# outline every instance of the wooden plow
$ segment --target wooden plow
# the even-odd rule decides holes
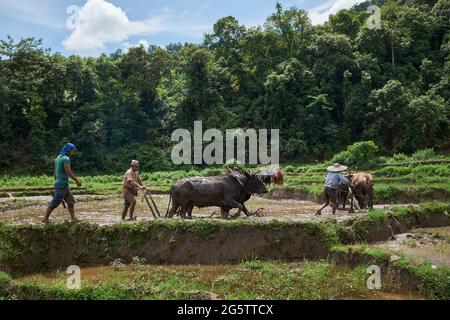
[[[161,216],[158,208],[153,198],[150,188],[150,186],[146,186],[145,192],[143,194],[141,199],[141,203],[145,198],[146,203],[147,203],[154,218],[155,219],[161,218]],[[150,197],[150,201],[149,199]]]

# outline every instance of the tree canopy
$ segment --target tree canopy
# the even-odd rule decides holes
[[[15,41],[9,37],[0,41],[0,170],[34,170],[50,172],[50,164],[63,144],[70,141],[77,145],[79,152],[75,161],[78,170],[89,172],[112,172],[124,169],[132,158],[141,158],[144,170],[170,169],[171,132],[177,128],[192,129],[194,120],[202,120],[204,129],[255,128],[280,129],[280,155],[282,161],[311,161],[327,159],[347,145],[363,140],[373,140],[383,153],[410,152],[425,148],[450,149],[450,0],[424,1],[379,1],[366,2],[336,13],[323,25],[313,26],[305,11],[294,7],[285,10],[279,3],[263,25],[247,28],[232,16],[220,18],[201,44],[172,44],[164,48],[153,46],[147,49],[141,46],[97,57],[63,56],[44,48],[41,40],[26,38]],[[369,16],[366,10],[370,4],[381,5],[381,29],[369,29],[366,22]]]

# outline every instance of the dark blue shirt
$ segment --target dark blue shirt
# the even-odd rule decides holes
[[[341,184],[349,186],[352,184],[350,182],[342,173],[338,172],[329,172],[326,177],[325,180],[324,186],[327,187],[331,188],[338,189]]]

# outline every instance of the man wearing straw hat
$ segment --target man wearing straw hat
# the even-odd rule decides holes
[[[137,189],[146,189],[139,177],[139,161],[135,160],[131,160],[131,168],[127,170],[124,176],[122,187],[123,194],[124,198],[124,208],[122,214],[122,220],[125,220],[129,208],[130,218],[127,220],[134,220],[136,219],[133,215],[136,203],[135,195],[137,197]]]
[[[324,188],[324,194],[325,202],[323,206],[316,212],[316,215],[321,215],[321,211],[331,203],[332,203],[332,212],[334,215],[338,206],[338,193],[341,186],[346,186],[351,188],[351,182],[341,173],[349,168],[338,163],[335,163],[335,164],[327,168],[328,173],[325,179]]]

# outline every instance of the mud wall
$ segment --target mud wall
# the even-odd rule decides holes
[[[179,222],[171,225],[149,222],[151,223],[125,224],[107,227],[100,227],[86,224],[74,225],[56,225],[49,228],[37,227],[2,226],[0,233],[0,268],[12,274],[29,273],[51,269],[63,268],[75,264],[81,266],[106,265],[118,258],[125,262],[130,262],[133,257],[145,258],[149,264],[215,264],[236,263],[246,260],[258,259],[267,260],[281,259],[285,260],[314,259],[327,256],[328,248],[324,232],[318,227],[310,224],[250,223],[233,223]]]
[[[73,264],[84,266],[106,265],[118,258],[129,263],[134,256],[145,258],[149,264],[218,264],[237,263],[247,260],[280,260],[319,259],[328,257],[331,248],[336,245],[370,242],[387,240],[396,234],[402,233],[416,227],[450,226],[449,205],[437,205],[428,207],[399,209],[393,212],[375,211],[366,216],[338,223],[332,220],[320,222],[291,222],[274,220],[267,222],[244,220],[231,221],[203,220],[194,221],[164,220],[142,223],[127,223],[101,227],[97,225],[68,223],[51,225],[47,227],[24,225],[16,226],[0,223],[0,270],[4,270],[14,275],[67,267]]]

